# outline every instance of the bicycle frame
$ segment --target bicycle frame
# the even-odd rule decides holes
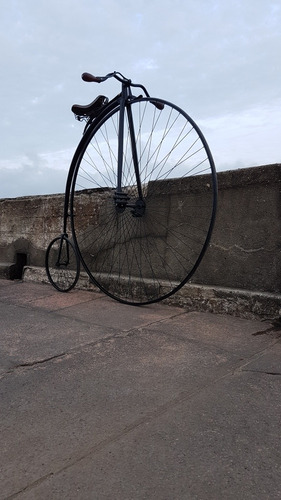
[[[135,98],[132,94],[130,82],[122,82],[122,93],[119,102],[120,108],[120,112],[118,136],[118,155],[117,178],[117,186],[114,199],[115,199],[116,212],[123,212],[128,207],[133,208],[132,212],[134,216],[140,216],[144,215],[145,208],[145,204],[142,193],[139,168],[138,156],[136,148],[135,133],[132,112],[130,102]],[[138,200],[133,204],[128,203],[130,199],[128,194],[123,191],[122,186],[123,153],[124,135],[124,123],[126,113],[128,121],[133,162],[138,193]]]
[[[63,223],[63,233],[51,241],[46,251],[45,265],[49,281],[57,290],[65,292],[71,290],[78,281],[81,263],[92,282],[108,295],[122,302],[130,304],[147,304],[161,300],[178,291],[191,277],[201,261],[209,243],[214,223],[217,195],[215,165],[206,140],[195,122],[180,108],[167,100],[151,97],[143,85],[135,84],[120,73],[114,72],[102,77],[96,77],[88,73],[82,75],[83,81],[100,83],[114,77],[121,85],[121,93],[110,100],[104,95],[99,95],[88,105],[73,104],[72,110],[79,121],[86,121],[81,139],[73,156],[68,173],[65,188]],[[177,189],[184,200],[177,207]],[[70,221],[71,240],[67,234],[69,217]],[[199,191],[199,204],[194,198]],[[142,91],[134,92],[133,88],[138,88]],[[84,220],[88,214],[89,222]],[[142,218],[133,222],[133,218]]]
[[[145,211],[145,204],[142,193],[140,177],[138,157],[136,148],[135,133],[132,113],[130,104],[135,98],[132,93],[131,87],[141,88],[147,97],[150,97],[145,87],[140,84],[134,84],[120,73],[115,72],[109,74],[104,77],[94,77],[86,72],[82,76],[83,81],[93,81],[99,83],[109,78],[113,77],[122,84],[122,91],[102,108],[99,114],[94,118],[88,117],[83,133],[84,136],[90,126],[96,124],[100,121],[114,109],[120,106],[120,116],[118,128],[118,154],[117,177],[117,183],[115,195],[115,203],[116,211],[121,213],[128,207],[132,209],[132,214],[136,217],[143,216]],[[133,204],[129,204],[129,197],[122,189],[123,148],[124,136],[124,123],[126,114],[128,120],[130,135],[130,139],[132,151],[132,158],[135,172],[138,195],[138,200]],[[63,234],[68,238],[67,229],[67,220],[70,215],[69,210],[69,201],[75,165],[75,161],[72,161],[67,178],[65,190],[63,224]],[[161,104],[155,101],[154,105],[161,108]]]

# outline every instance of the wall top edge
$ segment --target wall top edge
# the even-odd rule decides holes
[[[258,166],[249,167],[232,170],[221,171],[217,173],[219,188],[231,188],[254,184],[267,184],[281,182],[281,163],[276,163],[274,164],[269,164]],[[4,202],[21,201],[33,199],[41,199],[60,198],[64,197],[64,193],[55,193],[57,194],[30,195],[15,197],[0,198],[0,203]]]
[[[244,186],[257,184],[262,185],[275,184],[281,181],[281,164],[272,164],[232,170],[218,172],[217,176],[218,178],[218,184],[220,189],[243,187]]]

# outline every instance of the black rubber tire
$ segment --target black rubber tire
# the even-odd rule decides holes
[[[80,261],[74,246],[72,242],[64,235],[55,238],[51,241],[46,251],[45,262],[46,273],[50,282],[54,287],[57,290],[61,292],[68,292],[74,288],[79,278],[80,270]]]
[[[128,206],[124,211],[117,211],[114,199],[117,183],[118,136],[119,108],[113,110],[99,121],[94,122],[85,133],[74,156],[74,171],[70,203],[71,211],[72,233],[81,261],[91,280],[104,292],[113,298],[129,304],[148,304],[167,298],[178,290],[191,278],[201,261],[209,243],[215,219],[217,196],[217,185],[214,161],[204,136],[193,120],[178,107],[162,99],[148,98],[138,98],[130,104],[133,117],[141,183],[146,206],[144,215],[136,217]],[[127,193],[131,204],[138,199],[128,124],[126,119],[124,136],[122,189]]]

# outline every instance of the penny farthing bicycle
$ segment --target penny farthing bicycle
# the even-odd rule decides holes
[[[149,304],[166,298],[179,290],[192,276],[201,262],[209,243],[215,219],[217,199],[217,182],[214,162],[206,140],[196,123],[178,106],[159,98],[150,97],[145,87],[126,78],[120,73],[114,72],[102,77],[96,77],[88,73],[82,75],[83,81],[100,83],[114,77],[121,85],[121,93],[111,100],[101,94],[89,105],[75,105],[71,108],[77,119],[86,121],[84,133],[71,162],[66,184],[63,220],[63,232],[49,244],[46,254],[46,269],[49,280],[57,290],[64,292],[71,290],[78,281],[81,262],[91,281],[110,297],[129,304]],[[68,238],[67,227],[70,219],[72,238]]]

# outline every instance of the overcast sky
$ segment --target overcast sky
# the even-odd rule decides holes
[[[79,76],[85,71],[100,75],[116,70],[147,87],[151,95],[168,99],[186,110],[199,124],[211,148],[218,171],[280,162],[281,98],[281,0],[8,0],[0,0],[1,12],[0,52],[1,56],[0,175],[0,198],[36,194],[63,192],[68,168],[74,148],[81,136],[82,125],[75,121],[70,109],[73,103],[87,104],[100,92],[112,98],[119,90],[115,82],[107,82],[102,85],[84,83]]]

